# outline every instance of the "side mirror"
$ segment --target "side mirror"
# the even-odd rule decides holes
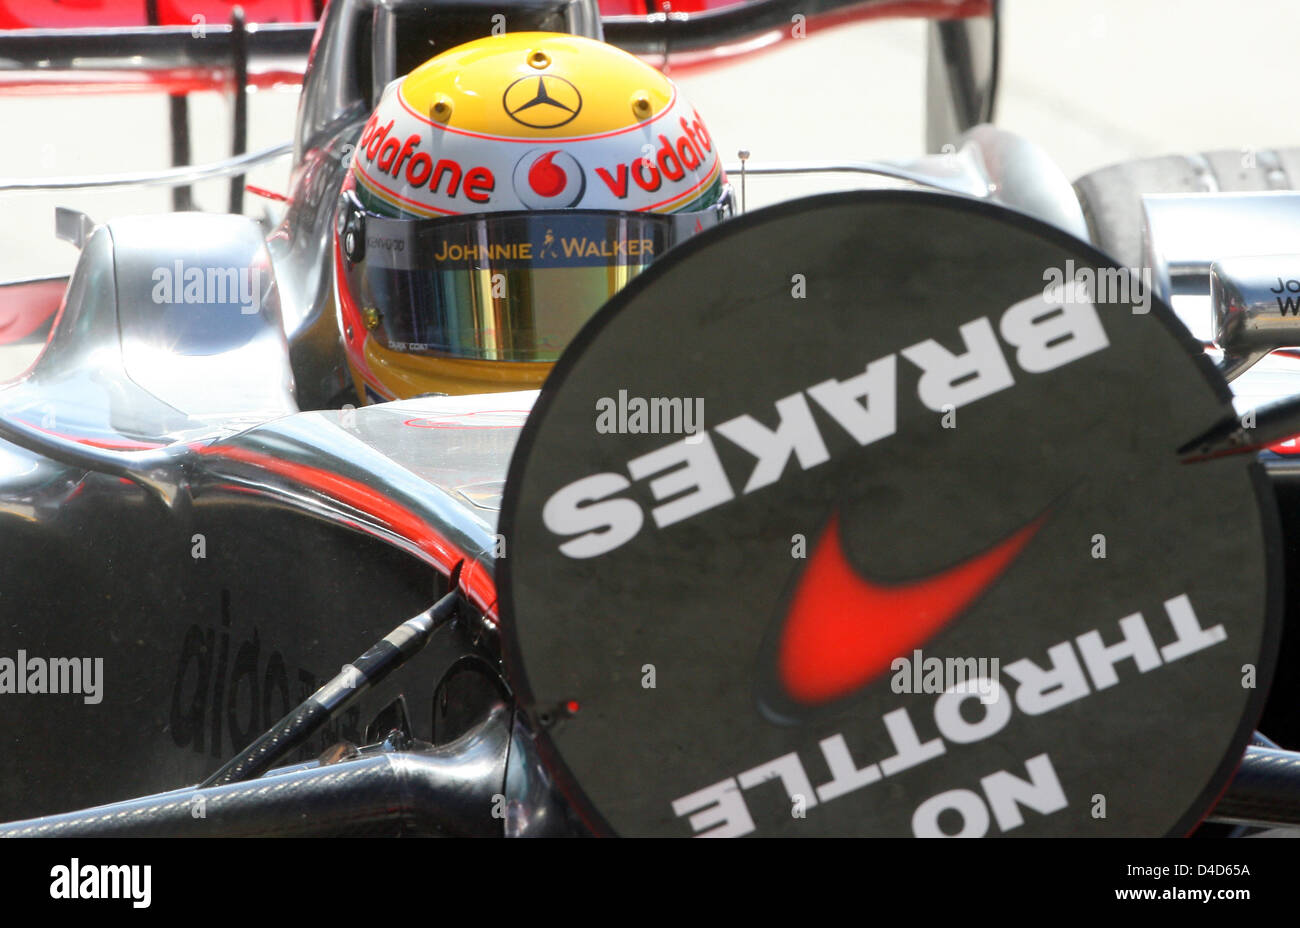
[[[55,207],[55,233],[57,238],[72,243],[79,249],[83,248],[95,225],[94,221],[85,213],[65,207]]]
[[[1210,289],[1215,328],[1215,341],[1225,352],[1220,368],[1226,379],[1232,380],[1270,352],[1280,348],[1300,346],[1300,255],[1261,255],[1217,260],[1210,267]]]
[[[991,3],[989,15],[954,19],[932,20],[927,24],[926,97],[925,131],[927,152],[940,154],[946,145],[959,145],[958,137],[978,124],[993,122],[998,76],[999,12],[997,3]]]

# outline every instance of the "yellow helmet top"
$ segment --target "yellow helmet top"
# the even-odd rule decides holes
[[[697,113],[679,95],[674,84],[655,69],[613,46],[577,36],[545,33],[521,33],[487,37],[442,53],[389,86],[362,134],[353,167],[358,189],[370,208],[389,215],[442,216],[469,212],[567,208],[668,212],[700,208],[717,200],[722,186],[722,168],[711,137]]]

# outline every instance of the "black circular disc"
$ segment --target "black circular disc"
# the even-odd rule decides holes
[[[558,784],[593,830],[640,835],[1182,834],[1195,825],[1226,784],[1261,708],[1280,629],[1279,536],[1269,488],[1251,455],[1183,465],[1175,450],[1232,412],[1227,386],[1168,308],[1097,250],[1044,223],[984,202],[912,191],[867,191],[812,197],[749,214],[677,248],[605,305],[559,361],[524,428],[511,465],[500,521],[510,555],[497,563],[508,671]]]

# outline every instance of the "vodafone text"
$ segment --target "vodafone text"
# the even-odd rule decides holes
[[[740,493],[748,494],[779,481],[792,455],[804,471],[829,461],[830,453],[810,409],[810,398],[860,445],[865,446],[895,434],[897,421],[898,355],[890,354],[867,363],[865,371],[845,380],[828,379],[775,401],[778,425],[772,430],[747,413],[698,434],[627,461],[628,475],[609,471],[585,476],[553,492],[542,509],[543,523],[560,540],[559,550],[571,559],[600,556],[630,541],[643,527],[644,514],[639,503],[621,495],[634,481],[649,480],[649,492],[659,504],[650,511],[656,526],[661,529],[723,504],[736,497],[711,437],[720,436],[752,456],[756,463]],[[931,338],[902,349],[901,355],[921,372],[914,385],[921,403],[937,413],[946,413],[1014,386],[1013,368],[999,341],[999,332],[1020,370],[1032,374],[1047,372],[1107,347],[1109,343],[1095,306],[1087,303],[1052,303],[1039,294],[1008,307],[995,324],[985,316],[959,326],[965,350],[955,355]]]
[[[641,189],[647,192],[657,191],[663,184],[664,179],[675,182],[685,178],[687,170],[693,171],[705,162],[708,154],[712,152],[711,138],[698,115],[693,113],[694,119],[689,124],[685,116],[678,119],[683,134],[672,140],[662,134],[658,135],[659,146],[656,152],[648,144],[644,155],[618,165],[612,170],[598,166],[594,171],[616,198],[623,199],[627,197],[629,175]]]
[[[404,164],[406,181],[413,189],[427,186],[431,192],[441,193],[445,183],[445,195],[453,200],[460,193],[474,203],[480,204],[488,202],[495,187],[495,179],[490,169],[482,165],[474,165],[467,168],[453,158],[441,158],[435,161],[429,153],[416,151],[422,142],[420,134],[411,134],[403,141],[388,135],[396,123],[393,119],[380,128],[377,110],[364,128],[359,144],[360,150],[372,167],[396,180],[402,176]],[[465,184],[461,188],[462,176]]]
[[[1013,696],[992,680],[947,691],[933,702],[933,723],[940,736],[923,741],[906,707],[890,711],[881,718],[895,753],[859,768],[844,734],[838,733],[819,741],[822,764],[831,778],[814,788],[803,757],[792,751],[671,802],[675,816],[689,816],[690,827],[701,836],[733,837],[757,830],[742,791],[778,779],[789,798],[811,816],[813,808],[915,768],[946,754],[950,745],[975,744],[995,736],[1010,722],[1014,707],[1027,716],[1039,716],[1122,682],[1116,667],[1129,660],[1141,675],[1227,640],[1222,624],[1203,629],[1186,593],[1164,601],[1164,612],[1174,636],[1171,642],[1158,647],[1144,615],[1138,611],[1118,621],[1122,640],[1107,645],[1096,628],[1047,648],[1047,668],[1026,657],[1004,665],[1004,674],[1018,683]],[[1023,807],[1045,816],[1063,811],[1070,805],[1048,754],[1041,753],[1025,761],[1027,778],[1003,769],[979,778],[980,791],[955,787],[928,798],[914,810],[911,823],[915,836],[982,836],[994,822],[1002,833],[1024,825]],[[971,721],[963,705],[988,686],[997,694],[989,703],[975,697],[977,720]],[[961,816],[961,831],[951,835],[940,828],[939,818],[946,811]]]

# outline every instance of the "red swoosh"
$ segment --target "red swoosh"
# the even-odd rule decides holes
[[[779,677],[789,697],[805,705],[822,704],[850,694],[886,670],[895,658],[922,644],[963,611],[1008,568],[1045,521],[1045,514],[982,554],[921,580],[893,585],[879,585],[861,577],[844,556],[841,541],[837,513],[830,520],[799,580],[782,634],[778,658]]]

